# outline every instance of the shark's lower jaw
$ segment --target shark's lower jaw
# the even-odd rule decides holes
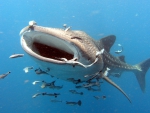
[[[99,70],[99,64],[95,64],[94,66],[89,66],[91,67],[86,68],[76,63],[78,61],[80,61],[81,55],[81,54],[76,46],[69,42],[53,36],[46,33],[41,32],[37,31],[27,30],[29,31],[25,31],[21,36],[21,44],[24,50],[37,62],[38,62],[40,68],[44,69],[42,70],[47,70],[48,67],[51,71],[47,73],[49,73],[49,74],[57,77],[58,78],[67,80],[71,78],[75,79],[73,80],[78,80],[85,81],[91,78],[89,78],[83,77],[86,75],[92,75],[98,72]],[[69,63],[73,61],[74,63]],[[80,62],[83,63],[84,65],[84,62]],[[67,59],[67,64],[66,62]]]

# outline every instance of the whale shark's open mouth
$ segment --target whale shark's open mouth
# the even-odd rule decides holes
[[[35,57],[41,60],[53,62],[60,62],[58,63],[65,62],[61,59],[64,58],[68,60],[72,60],[74,58],[78,58],[77,49],[70,42],[62,40],[62,39],[56,37],[42,32],[36,31],[29,30],[31,31],[26,31],[22,36],[21,42],[22,46],[26,52]]]
[[[50,44],[51,45],[46,45],[42,43],[38,42],[34,41],[36,42],[33,42],[32,48],[33,46],[32,50],[42,56],[48,58],[59,60],[59,58],[63,58],[61,57],[68,59],[69,60],[73,58],[73,54],[71,52],[69,48],[66,49],[70,51],[65,52],[67,51],[63,50],[59,50],[61,49],[56,47],[57,46],[53,46]],[[61,46],[64,47],[66,47],[66,45]]]

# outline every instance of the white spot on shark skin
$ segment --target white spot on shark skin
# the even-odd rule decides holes
[[[103,49],[100,51],[96,52],[96,56],[100,55],[104,53],[104,49]]]

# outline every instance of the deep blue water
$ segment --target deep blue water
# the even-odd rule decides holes
[[[117,43],[123,44],[124,50],[122,54],[126,56],[126,62],[132,64],[136,64],[141,62],[145,60],[150,57],[150,25],[150,1],[148,0],[141,1],[137,0],[129,1],[131,0],[120,0],[116,1],[112,0],[63,0],[65,1],[57,0],[29,0],[31,1],[26,0],[22,1],[16,0],[6,0],[0,2],[0,57],[1,61],[0,66],[0,74],[7,73],[5,72],[11,71],[12,73],[4,79],[0,81],[0,113],[63,113],[111,113],[125,113],[129,112],[136,113],[150,113],[150,71],[147,72],[146,77],[146,90],[143,94],[136,79],[134,73],[124,72],[120,78],[111,78],[114,82],[118,84],[129,96],[132,101],[132,105],[128,101],[118,90],[107,83],[103,83],[101,87],[101,92],[90,92],[86,90],[78,90],[84,92],[84,96],[72,95],[67,91],[75,86],[73,84],[62,80],[57,80],[58,85],[64,84],[64,88],[60,91],[47,89],[41,89],[39,85],[33,86],[32,83],[35,80],[43,80],[43,79],[51,81],[57,78],[51,78],[47,76],[38,76],[32,71],[26,74],[24,73],[23,68],[29,66],[34,66],[36,69],[38,66],[35,62],[30,59],[28,55],[24,52],[20,44],[20,40],[19,33],[22,28],[28,25],[29,20],[34,20],[39,24],[37,25],[61,28],[64,23],[73,27],[70,29],[78,30],[82,30],[89,34],[92,37],[97,40],[105,36],[112,34],[116,35],[117,39],[114,45],[111,50],[111,53],[115,56],[114,51],[118,48]],[[68,100],[75,101],[82,100],[82,106],[69,106],[64,103],[51,103],[50,100],[54,97],[44,97],[40,96],[34,99],[32,97],[35,93],[44,91],[59,92],[62,94],[57,98],[64,101]],[[26,55],[22,58],[14,59],[9,59],[9,56],[14,53],[22,53]],[[102,99],[98,100],[92,97],[95,95],[100,95],[98,96],[107,95],[105,100]]]

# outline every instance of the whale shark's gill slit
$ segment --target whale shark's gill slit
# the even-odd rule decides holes
[[[61,59],[59,58],[64,58],[69,59],[67,60],[73,59],[74,56],[71,54],[63,50],[61,50],[57,48],[43,44],[37,42],[33,42],[32,48],[32,52],[33,51],[41,56],[48,58],[59,60]]]

